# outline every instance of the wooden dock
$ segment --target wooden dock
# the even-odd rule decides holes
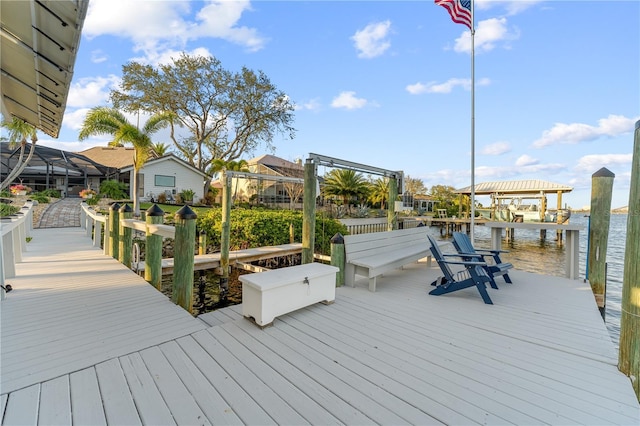
[[[376,293],[369,292],[364,278],[353,288],[339,287],[334,305],[318,304],[278,318],[272,327],[262,330],[240,316],[237,306],[193,318],[113,259],[101,254],[79,228],[36,230],[14,278],[9,281],[15,288],[2,303],[0,411],[3,424],[343,424],[639,424],[640,408],[628,378],[617,371],[615,352],[588,286],[580,281],[514,271],[512,286],[497,280],[501,290],[490,290],[494,305],[484,305],[474,288],[442,296],[428,296],[429,284],[440,272],[420,262],[380,277]]]

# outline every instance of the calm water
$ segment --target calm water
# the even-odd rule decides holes
[[[530,272],[542,273],[564,277],[565,253],[564,245],[559,245],[556,240],[554,231],[547,231],[547,240],[542,242],[539,236],[539,231],[522,230],[518,229],[515,234],[515,241],[509,243],[503,242],[503,248],[510,251],[502,256],[503,260],[512,263],[515,268]],[[622,285],[627,221],[627,214],[613,214],[611,218],[607,254],[607,285],[605,322],[617,350],[619,340],[620,326]],[[584,225],[584,231],[580,231],[580,278],[584,279],[586,270],[588,217],[575,212],[570,219],[570,224]],[[479,247],[487,248],[491,246],[490,229],[483,226],[477,226],[475,233],[475,244]]]

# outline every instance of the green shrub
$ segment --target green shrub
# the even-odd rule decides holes
[[[300,242],[302,238],[302,212],[297,211],[281,210],[247,209],[236,208],[231,211],[230,226],[230,250],[285,244],[289,244],[289,226],[293,223],[295,241]],[[343,235],[347,233],[346,227],[337,221],[318,214],[316,218],[315,235],[315,252],[330,255],[330,240],[338,231]],[[221,209],[214,208],[197,218],[197,226],[199,230],[204,230],[207,235],[208,244],[220,247]]]
[[[20,209],[20,207],[10,204],[0,203],[0,217],[8,216],[17,213]]]
[[[88,198],[84,200],[87,205],[93,206],[97,205],[100,199],[101,199],[100,195],[95,195],[91,198]]]
[[[38,193],[34,193],[29,196],[29,198],[42,204],[46,204],[50,202],[50,201],[49,197],[40,192]]]
[[[10,198],[12,195],[9,190],[5,190],[7,189],[0,191],[0,197],[5,198]]]
[[[116,180],[106,180],[101,183],[100,188],[100,195],[108,198],[115,199],[123,199],[128,198],[127,189],[127,185],[123,183]]]
[[[59,190],[53,189],[47,189],[43,191],[41,191],[38,193],[48,197],[55,198],[61,198],[61,194]]]

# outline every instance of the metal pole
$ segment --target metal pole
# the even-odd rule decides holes
[[[471,1],[471,80],[471,202],[470,233],[470,238],[472,245],[474,242],[475,206],[475,58],[475,53],[474,38],[475,34],[474,21],[474,1]]]

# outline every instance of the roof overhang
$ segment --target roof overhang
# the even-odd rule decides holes
[[[57,138],[61,127],[82,30],[88,6],[88,0],[4,0],[0,1],[1,37],[0,54],[1,76],[1,103],[2,113],[5,121],[11,121],[13,117],[19,118],[52,137]]]

